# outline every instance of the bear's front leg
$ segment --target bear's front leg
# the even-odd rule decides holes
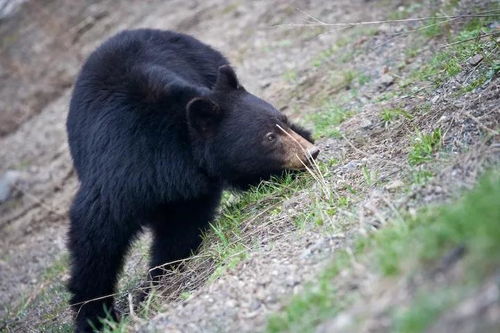
[[[197,250],[201,243],[202,239],[202,232],[207,229],[215,214],[220,198],[221,191],[214,191],[213,195],[202,196],[192,200],[178,202],[166,205],[158,215],[157,213],[158,218],[153,221],[151,225],[153,233],[153,242],[151,250],[151,268],[149,272],[149,277],[155,284],[160,279],[165,270],[170,265],[164,266],[166,264],[178,261],[188,257]]]

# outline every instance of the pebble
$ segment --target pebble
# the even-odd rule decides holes
[[[395,190],[404,186],[404,184],[401,180],[397,179],[399,180],[395,180],[385,186],[385,189],[389,191],[391,191]]]
[[[481,54],[477,54],[468,59],[468,63],[473,66],[477,66],[483,59],[483,56]]]
[[[371,128],[373,124],[372,123],[370,119],[364,118],[363,118],[360,124],[360,127],[365,130]]]
[[[394,82],[394,77],[392,75],[388,74],[383,74],[380,79],[380,83],[384,86],[387,87],[393,84]]]
[[[10,170],[6,172],[1,176],[0,177],[0,203],[4,202],[8,200],[11,194],[14,184],[20,179],[21,175],[21,173],[17,171],[11,170]]]
[[[336,173],[344,172],[348,172],[352,171],[358,167],[361,163],[355,160],[349,162],[343,166],[339,167],[336,171]]]

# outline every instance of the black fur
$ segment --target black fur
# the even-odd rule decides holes
[[[213,218],[225,184],[244,188],[282,170],[278,154],[261,142],[265,134],[276,129],[275,123],[291,127],[310,141],[310,133],[287,122],[283,116],[269,104],[249,93],[241,86],[227,60],[217,51],[189,36],[173,32],[143,29],[122,32],[104,43],[88,58],[75,84],[67,122],[68,138],[75,168],[81,184],[70,210],[69,248],[71,253],[72,267],[69,288],[73,296],[71,302],[76,312],[77,331],[90,332],[89,319],[99,329],[98,317],[105,317],[105,311],[113,312],[113,297],[105,297],[114,293],[116,281],[131,241],[146,225],[152,229],[154,237],[151,253],[151,267],[187,257],[201,242],[200,234]],[[151,272],[154,280],[161,272],[156,269]]]

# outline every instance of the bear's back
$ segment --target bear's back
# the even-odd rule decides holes
[[[227,63],[226,59],[218,52],[194,38],[184,34],[174,32],[149,29],[124,31],[107,40],[88,57],[76,81],[67,120],[68,140],[76,171],[81,178],[83,172],[90,167],[89,163],[95,163],[106,158],[116,150],[135,144],[140,140],[146,142],[155,142],[160,135],[163,140],[179,141],[179,135],[184,135],[180,129],[185,125],[185,101],[180,102],[179,96],[168,96],[167,100],[151,100],[148,96],[153,89],[145,74],[151,69],[163,71],[167,74],[160,77],[167,82],[182,82],[197,89],[210,89],[215,83],[218,67]],[[148,128],[139,133],[135,130],[139,125],[143,128]],[[95,156],[95,151],[101,151],[103,156]],[[119,142],[117,138],[126,138],[127,142]],[[149,143],[141,149],[152,149]],[[151,124],[143,124],[148,119]],[[133,137],[130,133],[135,133],[138,137]],[[166,128],[172,129],[169,133]],[[92,156],[93,162],[88,157]]]
[[[98,48],[88,59],[81,72],[79,80],[94,80],[96,84],[106,84],[108,89],[110,84],[114,86],[119,86],[125,83],[131,68],[140,63],[151,65],[157,65],[165,68],[191,84],[211,88],[215,82],[218,67],[229,63],[218,51],[190,36],[176,32],[146,29],[124,31],[111,38]]]

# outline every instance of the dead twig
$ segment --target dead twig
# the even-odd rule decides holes
[[[439,48],[443,48],[459,44],[475,40],[478,40],[489,36],[493,36],[500,35],[500,31],[495,31],[495,32],[483,34],[481,34],[477,36],[463,40],[458,41],[451,43],[444,44],[440,46],[439,47]]]
[[[490,17],[494,17],[500,15],[500,10],[494,10],[482,12],[477,14],[455,15],[449,15],[435,16],[412,18],[403,19],[387,20],[362,21],[358,22],[351,22],[329,23],[323,21],[313,16],[302,10],[296,9],[300,12],[313,20],[314,22],[299,24],[301,23],[277,24],[271,26],[276,27],[319,27],[323,26],[330,27],[335,27],[358,26],[365,25],[388,24],[406,23],[433,20],[444,20],[464,18]]]

